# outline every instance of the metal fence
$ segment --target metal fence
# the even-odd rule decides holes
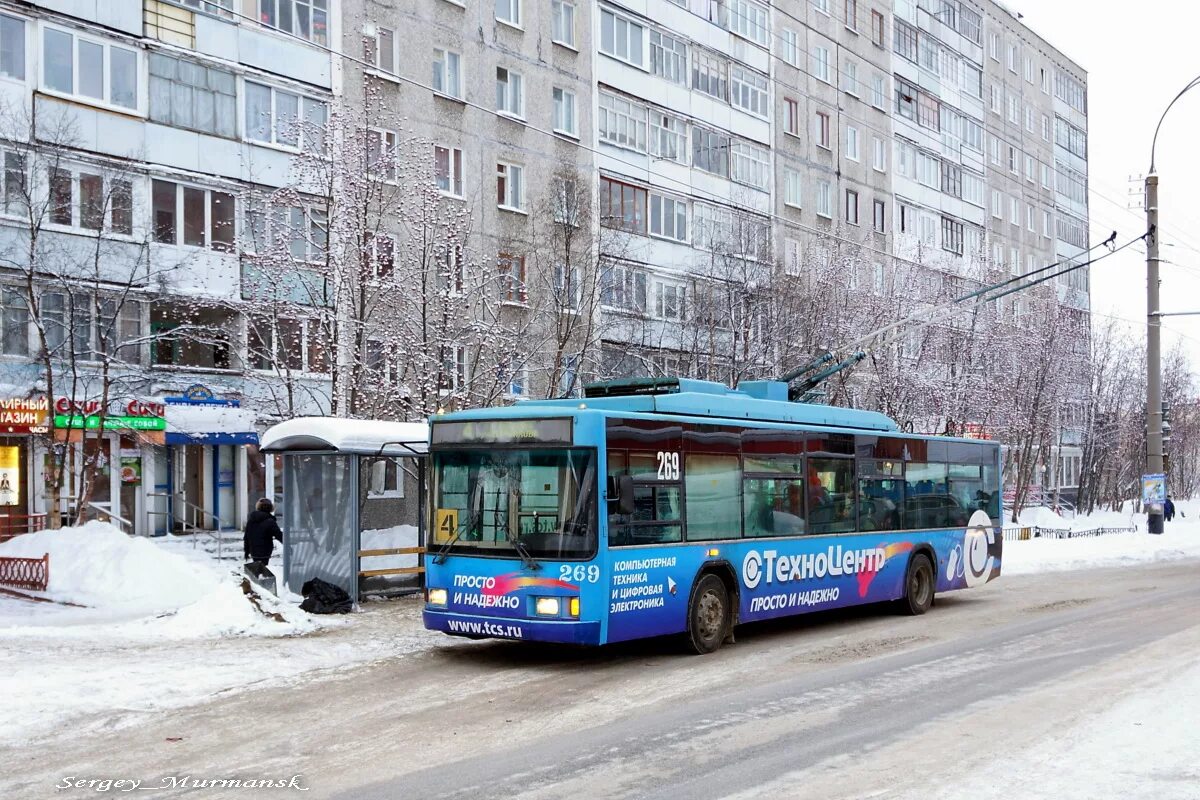
[[[1005,541],[1016,541],[1040,538],[1066,539],[1075,538],[1085,538],[1124,533],[1133,533],[1138,531],[1137,527],[1101,527],[1078,530],[1040,527],[1036,526],[1007,526],[1002,529]]]
[[[49,581],[49,553],[39,558],[0,557],[0,586],[7,586],[37,591],[46,591]]]

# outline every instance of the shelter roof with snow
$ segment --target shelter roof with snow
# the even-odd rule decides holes
[[[352,419],[333,417],[299,417],[272,426],[261,436],[261,450],[268,452],[318,452],[344,454],[398,456],[422,456],[427,455],[429,428],[425,422],[402,422]]]

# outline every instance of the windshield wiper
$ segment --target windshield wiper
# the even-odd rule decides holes
[[[452,546],[458,541],[464,531],[472,529],[481,521],[483,512],[482,509],[482,503],[478,503],[478,510],[473,509],[470,518],[465,527],[461,526],[457,528],[452,537],[446,541],[438,551],[432,561],[435,564],[440,565],[444,563]]]
[[[525,567],[533,571],[542,569],[542,565],[534,558],[526,545],[521,540],[519,531],[514,533],[510,527],[506,526],[506,537],[521,557],[522,562]],[[516,508],[520,509],[520,490],[516,489]],[[520,524],[519,513],[516,517],[518,528]]]

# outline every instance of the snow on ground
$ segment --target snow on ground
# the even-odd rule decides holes
[[[1066,539],[1042,538],[1004,542],[1002,572],[1006,575],[1122,566],[1128,564],[1191,558],[1200,558],[1200,501],[1180,501],[1178,510],[1184,514],[1165,524],[1164,534],[1156,535],[1147,533],[1146,515],[1128,511],[1099,513],[1065,520],[1046,508],[1025,510],[1021,516],[1022,523],[1049,528],[1083,530],[1105,527],[1135,527],[1135,532]]]
[[[20,536],[0,545],[0,555],[37,558],[50,553],[50,583],[46,593],[30,593],[60,602],[42,603],[0,595],[0,697],[5,697],[5,725],[0,730],[0,741],[38,738],[74,721],[88,718],[118,725],[125,712],[157,711],[201,702],[218,693],[300,679],[311,673],[421,649],[438,637],[420,630],[415,601],[374,605],[375,614],[315,617],[300,610],[298,596],[259,594],[256,607],[242,590],[240,546],[234,545],[236,560],[218,561],[188,537],[131,538],[108,524],[93,522],[85,526]],[[403,618],[396,625],[395,612],[402,609]]]
[[[952,797],[993,798],[1027,797],[1090,800],[1097,798],[1153,798],[1157,800],[1194,800],[1200,796],[1200,727],[1200,662],[1162,680],[1139,688],[1108,709],[1023,751],[1006,750],[1004,756],[955,786]]]

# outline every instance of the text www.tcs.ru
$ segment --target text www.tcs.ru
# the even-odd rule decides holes
[[[463,633],[511,638],[523,638],[523,632],[519,626],[511,625],[502,625],[486,622],[455,620],[448,620],[449,631]]]

